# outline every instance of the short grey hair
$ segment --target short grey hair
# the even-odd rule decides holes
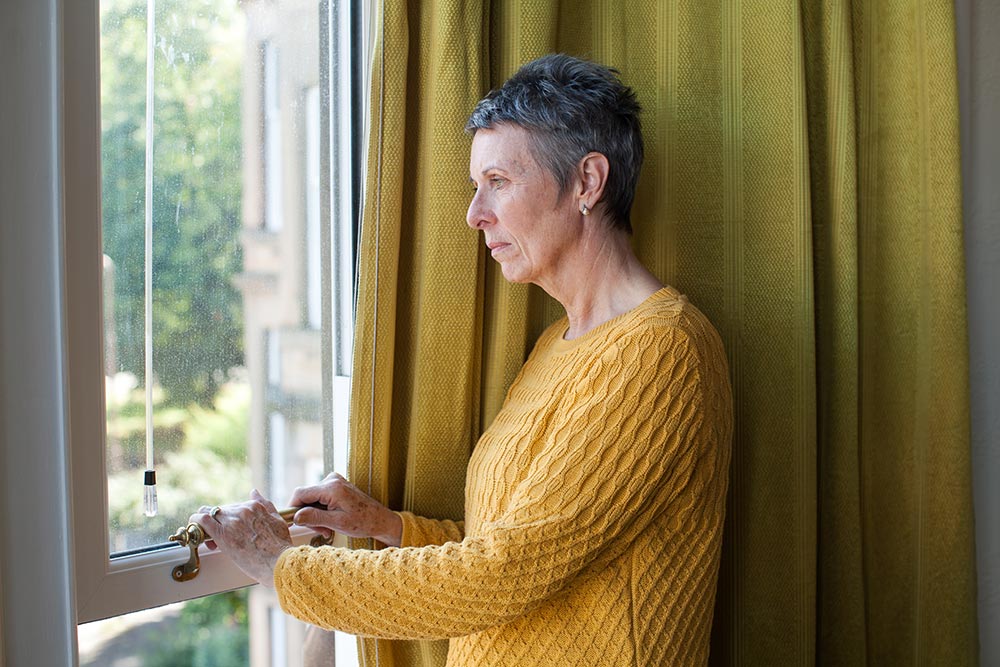
[[[535,160],[552,173],[560,187],[560,197],[568,190],[571,177],[580,160],[590,151],[601,153],[609,160],[609,173],[603,196],[613,227],[631,233],[630,214],[643,157],[643,145],[639,118],[640,106],[632,89],[621,82],[617,70],[592,62],[561,54],[550,54],[525,64],[497,90],[493,90],[477,104],[464,129],[474,135],[476,131],[506,124],[522,127],[530,133]]]

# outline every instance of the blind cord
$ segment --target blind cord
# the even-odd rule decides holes
[[[153,171],[153,137],[155,24],[155,0],[147,0],[147,39],[145,133],[146,137],[145,156],[145,250],[144,254],[145,290],[144,306],[145,324],[144,330],[145,344],[145,400],[146,442],[146,469],[144,473],[144,512],[146,517],[154,517],[158,513],[154,460],[153,428],[152,365],[153,361],[152,330],[152,225]]]

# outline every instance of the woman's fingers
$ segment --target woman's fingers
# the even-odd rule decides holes
[[[289,502],[290,507],[318,504],[328,506],[332,505],[336,497],[342,493],[344,488],[353,486],[342,476],[335,472],[327,475],[320,484],[301,487],[295,489]]]
[[[273,514],[278,514],[278,511],[272,502],[261,494],[256,488],[251,491],[251,502],[255,502],[260,503],[267,512]]]
[[[309,528],[327,539],[331,538],[335,531],[340,529],[337,525],[336,517],[338,513],[314,508],[303,508],[297,512],[293,518],[293,524],[300,525]]]
[[[370,520],[374,510],[383,507],[339,475],[335,473],[327,476],[326,480],[316,487],[304,487],[294,490],[292,501],[293,506],[298,505],[321,504],[325,509],[305,506],[296,513],[293,519],[294,523],[307,526],[314,529],[325,528],[355,537],[369,536]]]
[[[222,537],[227,531],[238,539],[243,538],[244,526],[253,525],[256,521],[255,517],[264,514],[273,515],[280,520],[280,516],[272,502],[262,495],[257,489],[253,489],[250,494],[250,499],[242,503],[210,507],[206,505],[200,506],[197,513],[193,514],[189,517],[189,523],[194,523],[200,526],[208,539],[203,544],[210,550],[218,549],[221,543],[213,537]],[[232,541],[228,538],[225,542]]]
[[[326,517],[330,512],[322,510],[317,508],[305,507],[296,512],[293,518],[293,523],[313,528],[326,526]]]
[[[205,506],[202,506],[197,513],[191,515],[188,520],[189,524],[193,523],[199,525],[205,535],[211,536],[212,532],[209,525],[214,522],[209,513],[212,509]],[[215,550],[218,546],[214,540],[209,539],[202,543],[210,550]]]
[[[273,567],[282,551],[292,546],[287,525],[278,515],[274,505],[255,489],[249,500],[243,503],[211,508],[202,505],[199,512],[191,516],[190,521],[197,524],[212,538],[204,543],[211,549],[220,547],[245,573],[265,585],[273,586]]]
[[[293,519],[294,523],[306,526],[328,537],[332,530],[351,537],[373,537],[389,545],[398,546],[402,526],[398,516],[390,510],[356,489],[326,510],[311,508],[303,508],[296,513]]]

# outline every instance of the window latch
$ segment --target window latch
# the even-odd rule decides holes
[[[176,542],[182,546],[187,546],[190,550],[190,556],[188,561],[174,567],[172,571],[172,576],[175,581],[182,582],[194,579],[200,571],[200,561],[198,548],[208,537],[197,523],[190,523],[185,527],[181,527],[172,535],[168,539]]]

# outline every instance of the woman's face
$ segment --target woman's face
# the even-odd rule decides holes
[[[558,184],[550,172],[536,162],[530,150],[531,140],[527,131],[517,126],[499,125],[492,129],[478,130],[473,139],[470,162],[470,180],[475,191],[466,216],[470,227],[484,232],[485,242],[495,260],[499,262],[505,278],[512,282],[532,282],[543,286],[554,278],[561,256],[577,238],[579,214],[570,191],[560,199]]]

